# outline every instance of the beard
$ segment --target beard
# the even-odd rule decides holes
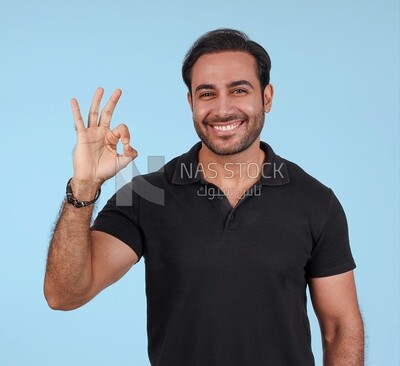
[[[197,134],[202,142],[213,152],[218,155],[232,155],[237,154],[249,148],[260,135],[264,125],[265,117],[264,110],[262,110],[257,114],[253,115],[250,117],[243,113],[232,115],[225,118],[205,118],[202,122],[196,121],[193,117],[194,126]],[[245,128],[245,130],[238,141],[232,142],[233,138],[237,139],[237,136],[222,136],[217,138],[214,136],[209,136],[206,129],[211,128],[211,123],[226,122],[234,121],[235,120],[243,120],[243,125],[239,128]]]

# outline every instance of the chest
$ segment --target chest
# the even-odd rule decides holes
[[[144,237],[146,266],[150,269],[164,267],[173,270],[183,276],[191,276],[195,273],[200,276],[214,272],[220,274],[226,270],[226,276],[240,270],[244,275],[280,278],[284,281],[304,276],[304,269],[309,259],[312,248],[312,240],[307,218],[298,208],[296,204],[266,190],[246,196],[232,208],[226,195],[208,193],[199,190],[193,193],[197,197],[189,204],[186,195],[171,195],[166,197],[165,205],[157,210],[145,212],[141,223]]]

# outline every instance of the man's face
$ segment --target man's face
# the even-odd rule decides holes
[[[231,155],[244,151],[254,143],[258,143],[260,134],[264,123],[264,113],[270,111],[273,91],[270,84],[262,91],[256,70],[256,62],[254,57],[244,52],[223,52],[215,54],[207,54],[200,57],[195,64],[192,70],[192,93],[187,95],[192,110],[195,130],[205,146],[218,155]],[[262,92],[265,95],[263,104]]]

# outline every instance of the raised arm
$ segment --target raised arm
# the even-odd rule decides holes
[[[363,323],[358,304],[353,270],[345,273],[333,276],[318,278],[312,278],[309,282],[311,295],[313,306],[320,324],[323,345],[324,361],[324,366],[364,366],[364,332]]]
[[[54,309],[65,310],[71,310],[83,305],[103,289],[116,281],[126,273],[132,265],[136,263],[138,258],[134,251],[118,239],[106,233],[90,230],[90,224],[94,205],[78,208],[64,201],[49,248],[44,285],[44,293],[49,306]],[[121,95],[121,91],[116,89],[99,115],[99,109],[104,90],[98,87],[92,102],[89,114],[87,128],[84,123],[77,100],[73,99],[71,103],[77,136],[77,141],[74,153],[74,172],[71,184],[73,196],[79,201],[89,201],[93,199],[103,183],[127,165],[137,156],[137,152],[130,146],[130,136],[128,128],[121,124],[111,131],[110,127],[111,117]],[[123,154],[117,154],[117,145],[120,140],[123,144]]]

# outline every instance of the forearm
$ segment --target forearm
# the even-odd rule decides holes
[[[70,204],[64,202],[49,248],[44,286],[45,296],[51,308],[67,310],[78,307],[90,299],[86,299],[89,292],[92,281],[92,260],[90,236],[90,225],[93,209],[92,205],[81,208],[76,208]],[[90,193],[82,194],[75,186],[75,189],[78,193],[77,197],[93,196],[93,189],[89,189]]]
[[[364,333],[362,321],[360,316],[360,319],[351,324],[345,326],[338,327],[333,331],[329,337],[325,338],[324,345],[324,366],[364,366]]]

